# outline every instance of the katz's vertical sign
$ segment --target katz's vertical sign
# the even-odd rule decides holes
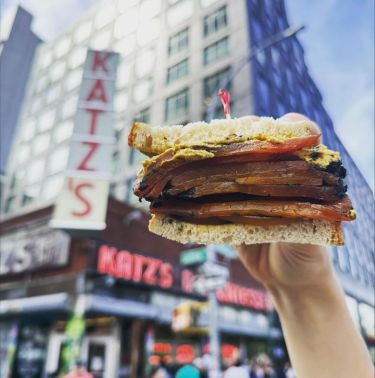
[[[115,89],[115,83],[118,60],[118,54],[111,52],[95,51],[89,50],[85,64],[82,83],[80,88],[78,109],[75,118],[74,132],[71,140],[68,164],[63,187],[57,199],[54,210],[53,217],[50,223],[50,227],[73,229],[101,230],[107,226],[105,222],[110,182],[112,175],[112,154],[115,141],[113,123],[113,100]]]

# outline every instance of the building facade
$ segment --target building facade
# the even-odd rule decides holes
[[[2,47],[0,55],[0,110],[0,173],[4,174],[16,127],[32,65],[36,48],[41,43],[41,39],[32,32],[31,27],[33,16],[24,9],[19,7],[16,13],[12,28],[7,40],[1,41]]]
[[[114,197],[136,207],[141,206],[132,193],[132,185],[143,156],[127,147],[127,134],[134,119],[157,124],[181,124],[206,118],[208,106],[220,82],[235,67],[248,56],[251,50],[269,37],[288,27],[284,1],[236,0],[105,0],[92,8],[72,27],[56,39],[38,47],[29,80],[7,169],[7,177],[2,200],[2,218],[7,221],[53,204],[61,188],[67,163],[84,63],[88,49],[117,51],[120,55],[114,107],[117,147],[113,154],[114,176],[111,190]],[[237,117],[249,114],[278,116],[291,111],[304,113],[321,126],[325,144],[341,152],[343,163],[347,167],[349,192],[359,216],[352,224],[345,226],[346,246],[332,249],[333,260],[348,297],[348,303],[357,322],[368,342],[374,348],[371,333],[374,280],[374,204],[371,190],[335,133],[332,122],[323,106],[320,93],[310,76],[304,60],[303,49],[296,36],[284,40],[256,55],[230,82],[232,114]],[[215,109],[217,117],[221,117],[221,109]]]

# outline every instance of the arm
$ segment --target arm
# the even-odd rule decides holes
[[[241,247],[239,251],[240,257],[248,269],[270,292],[280,319],[289,354],[298,377],[305,378],[331,378],[335,377],[346,378],[358,377],[365,378],[371,378],[375,375],[372,363],[363,340],[355,327],[345,302],[344,295],[335,278],[327,250],[318,246],[279,243],[270,245]]]

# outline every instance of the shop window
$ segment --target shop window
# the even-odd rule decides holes
[[[170,7],[167,12],[167,20],[168,24],[171,28],[175,27],[191,17],[193,15],[194,5],[193,1],[191,0],[185,0],[178,2],[173,6]]]
[[[168,98],[167,98],[166,102],[165,113],[165,119],[168,120],[174,119],[183,116],[187,113],[189,105],[189,96],[188,89],[186,89],[182,91]]]
[[[217,32],[223,28],[227,27],[227,15],[226,6],[223,6],[211,14],[205,17],[204,20],[204,36],[206,37]]]
[[[91,35],[92,29],[92,23],[89,21],[84,22],[86,23],[81,24],[78,28],[75,33],[75,41],[79,43],[80,43],[87,39]]]
[[[138,77],[142,77],[148,74],[150,74],[155,67],[155,54],[154,50],[146,50],[136,58],[135,70]]]
[[[169,38],[168,45],[168,55],[170,56],[175,54],[186,49],[188,47],[189,41],[189,29],[185,28]]]
[[[204,49],[203,61],[204,65],[207,65],[211,63],[221,59],[229,55],[229,39],[230,38],[226,37],[212,44]]]
[[[168,84],[175,81],[188,75],[189,71],[188,63],[188,59],[184,59],[184,60],[171,67],[168,68],[167,75],[167,82]]]
[[[152,91],[152,79],[148,78],[138,82],[134,87],[133,93],[134,101],[138,103],[139,103],[145,100],[151,95]]]
[[[116,23],[115,21],[114,32],[115,38],[120,39],[128,35],[129,33],[134,32],[137,30],[138,22],[138,9],[136,8],[131,8],[133,9],[128,9],[125,13],[118,17]]]
[[[143,46],[157,39],[160,33],[160,21],[158,18],[154,18],[151,20],[145,21],[139,25],[137,36],[138,45]]]

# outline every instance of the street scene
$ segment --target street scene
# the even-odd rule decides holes
[[[270,378],[333,377],[329,369],[340,358],[343,369],[350,372],[350,360],[360,361],[356,377],[375,363],[374,134],[374,2],[317,2],[282,0],[88,0],[77,1],[7,0],[1,5],[0,90],[1,165],[0,208],[0,378]],[[360,16],[361,27],[346,25],[353,12]],[[306,134],[292,134],[297,122]],[[246,127],[260,128],[249,137]],[[299,264],[285,256],[301,256]],[[284,266],[275,255],[285,257]]]

